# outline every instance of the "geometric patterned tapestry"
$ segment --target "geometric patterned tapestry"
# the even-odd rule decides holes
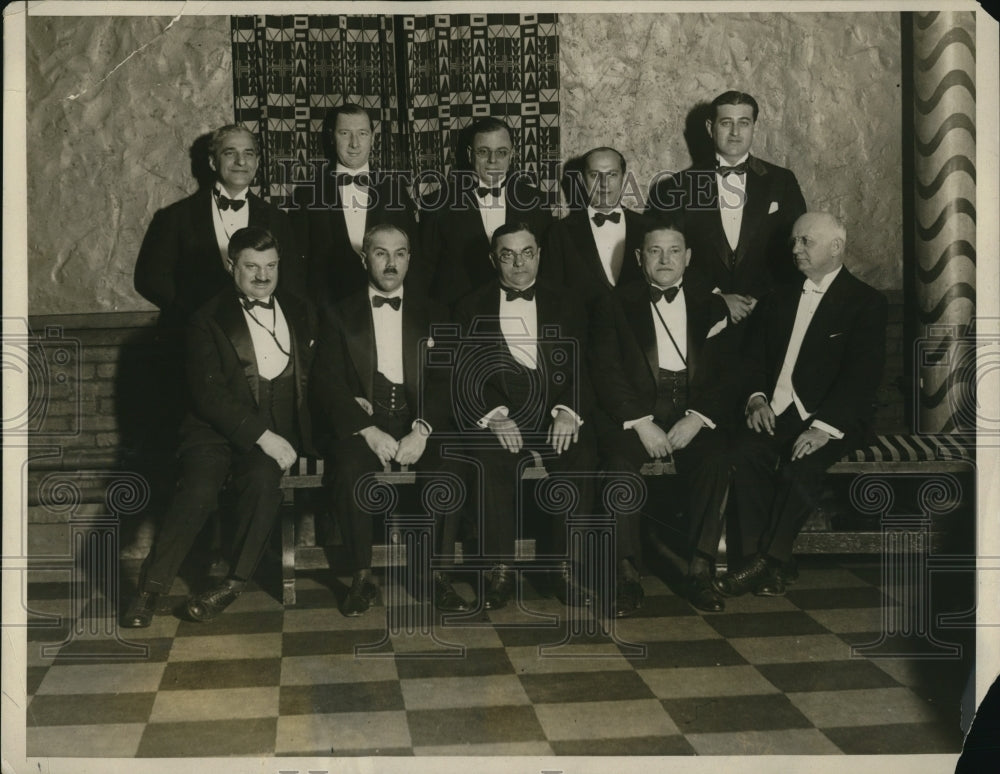
[[[325,159],[321,141],[322,120],[328,108],[349,100],[364,105],[376,120],[376,135],[371,165],[384,170],[436,171],[446,175],[463,155],[458,143],[463,129],[482,116],[500,117],[512,127],[518,156],[512,167],[532,173],[544,187],[555,190],[560,156],[557,14],[497,14],[402,16],[374,15],[304,16],[284,15],[240,16],[231,18],[235,120],[257,133],[262,149],[257,191],[278,202],[290,191],[291,183],[314,175],[312,164]]]
[[[411,165],[414,170],[436,169],[446,174],[458,162],[467,163],[459,143],[461,130],[480,118],[490,116],[501,118],[513,129],[518,158],[512,167],[530,171],[546,187],[555,186],[560,155],[559,114],[559,72],[557,14],[495,14],[410,15],[404,18],[403,31],[407,69],[406,97]]]
[[[405,163],[397,95],[396,51],[392,17],[373,15],[334,15],[316,16],[266,15],[231,17],[235,120],[258,135],[261,153],[257,191],[276,202],[291,192],[291,184],[315,173],[311,163],[326,159],[321,140],[323,118],[328,108],[349,101],[364,105],[375,120],[375,138],[372,154],[372,167],[394,169]]]

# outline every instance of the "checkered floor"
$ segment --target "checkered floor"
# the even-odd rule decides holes
[[[31,615],[56,614],[63,618],[29,628],[27,755],[86,757],[436,755],[688,755],[890,753],[957,753],[961,748],[959,701],[974,657],[968,646],[959,658],[926,658],[940,647],[914,635],[881,644],[881,654],[911,654],[889,658],[852,657],[852,645],[879,642],[884,620],[906,596],[881,589],[878,561],[803,558],[800,580],[784,598],[746,597],[729,601],[725,614],[698,613],[653,574],[643,579],[647,603],[636,617],[615,622],[611,632],[604,632],[586,615],[573,623],[557,600],[542,596],[526,573],[520,606],[443,622],[429,634],[408,630],[405,609],[380,606],[357,618],[343,618],[335,607],[345,583],[325,570],[300,575],[298,606],[285,610],[272,594],[254,586],[214,623],[197,625],[173,614],[188,590],[179,579],[148,630],[101,631],[102,599],[93,599],[73,621],[67,583],[33,583],[28,587]],[[385,602],[407,598],[400,589],[385,587]],[[473,588],[463,581],[457,589],[470,600]]]

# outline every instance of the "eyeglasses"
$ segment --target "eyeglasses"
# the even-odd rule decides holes
[[[519,257],[526,262],[533,261],[536,257],[537,253],[536,248],[528,247],[520,251],[516,251],[505,249],[499,252],[497,256],[498,260],[504,264],[511,264]]]
[[[474,154],[478,160],[488,161],[491,157],[499,161],[505,161],[511,156],[511,150],[506,148],[493,149],[483,148],[476,148]]]

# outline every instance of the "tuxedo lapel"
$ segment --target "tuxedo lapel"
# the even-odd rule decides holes
[[[402,342],[403,370],[406,389],[409,394],[408,399],[415,414],[420,410],[416,402],[421,396],[421,388],[420,384],[422,372],[420,359],[421,349],[421,340],[429,334],[429,326],[422,308],[416,303],[404,296],[402,308]]]
[[[216,308],[214,317],[219,327],[232,344],[242,368],[255,403],[259,403],[259,372],[257,366],[256,355],[245,316],[235,291],[233,290],[225,295]]]
[[[613,287],[608,280],[601,261],[590,223],[590,219],[587,210],[576,210],[566,217],[574,219],[567,224],[574,244],[576,254],[579,258],[577,266],[568,266],[563,270],[570,272],[577,270],[584,270],[603,286],[609,289]]]
[[[351,358],[364,389],[364,397],[370,401],[372,400],[376,353],[375,349],[373,320],[367,290],[363,290],[345,301],[342,308],[344,313],[343,320],[346,341]]]
[[[212,200],[213,194],[211,189],[204,189],[193,197],[190,215],[190,237],[194,243],[200,247],[196,253],[214,257],[220,266],[222,259],[216,236],[212,209],[213,205]]]
[[[729,260],[732,250],[726,235],[721,216],[720,201],[718,186],[718,180],[715,170],[705,170],[707,181],[706,186],[709,193],[708,198],[711,203],[709,210],[705,214],[709,226],[707,230],[711,237],[711,246],[714,257],[726,270],[730,271]]]
[[[852,277],[845,268],[841,268],[840,272],[824,293],[817,307],[802,343],[802,351],[812,351],[812,348],[822,348],[831,332],[837,332],[845,304],[849,297],[848,286]]]
[[[752,157],[748,161],[747,168],[746,193],[735,260],[738,265],[743,259],[756,229],[764,222],[770,202],[770,182],[766,168]]]
[[[289,328],[292,364],[294,370],[297,401],[300,405],[304,398],[303,386],[304,382],[304,373],[302,359],[304,355],[304,349],[308,347],[309,342],[305,340],[308,328],[303,309],[292,303],[282,303],[283,299],[278,294],[278,300],[281,307],[281,311]]]
[[[659,361],[654,326],[653,313],[646,291],[646,284],[631,286],[637,290],[623,294],[622,298],[624,310],[628,324],[632,331],[637,342],[645,357],[650,375],[655,385],[659,369]]]

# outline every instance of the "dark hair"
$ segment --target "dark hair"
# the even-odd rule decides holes
[[[250,226],[236,231],[230,239],[227,252],[229,259],[235,264],[240,254],[246,250],[252,250],[260,252],[273,248],[277,251],[280,259],[280,250],[277,240],[269,230],[255,226]]]
[[[242,132],[248,134],[251,138],[253,142],[255,150],[259,151],[259,145],[256,137],[250,130],[243,126],[238,124],[227,124],[216,129],[211,133],[208,144],[208,148],[210,157],[215,158],[218,154],[224,139],[227,135],[237,132]]]
[[[506,223],[500,226],[492,234],[490,246],[491,253],[495,253],[497,244],[500,238],[504,236],[516,233],[525,232],[530,233],[537,243],[539,242],[537,236],[531,227],[525,222],[521,221]]]
[[[640,230],[641,238],[639,244],[644,247],[646,237],[651,233],[662,230],[668,230],[677,232],[684,236],[686,245],[687,239],[687,235],[685,229],[685,221],[681,213],[672,211],[664,213],[648,214],[642,216]]]
[[[468,135],[468,143],[470,147],[477,135],[491,133],[497,131],[506,131],[513,146],[514,136],[512,129],[502,120],[492,116],[488,116],[478,120],[470,127]]]
[[[345,102],[340,105],[327,110],[322,125],[321,138],[324,152],[329,161],[336,161],[334,134],[338,117],[342,115],[357,115],[367,117],[372,131],[374,133],[375,122],[368,110],[359,104],[351,102]]]
[[[410,242],[409,235],[406,230],[392,223],[379,223],[369,228],[365,233],[363,237],[362,248],[362,252],[367,256],[372,240],[380,234],[388,232],[397,232],[403,235],[406,239],[407,249],[410,249]]]
[[[587,162],[590,156],[599,152],[610,152],[615,154],[618,156],[620,163],[620,168],[623,176],[626,170],[626,161],[622,153],[616,149],[606,146],[594,148],[585,153],[582,158],[582,166],[584,173],[587,166]]]
[[[759,107],[757,101],[750,95],[746,93],[734,90],[730,90],[718,95],[711,103],[712,121],[718,117],[718,112],[717,108],[722,105],[741,105],[745,104],[752,106],[752,113],[753,121],[756,122],[759,112]]]

